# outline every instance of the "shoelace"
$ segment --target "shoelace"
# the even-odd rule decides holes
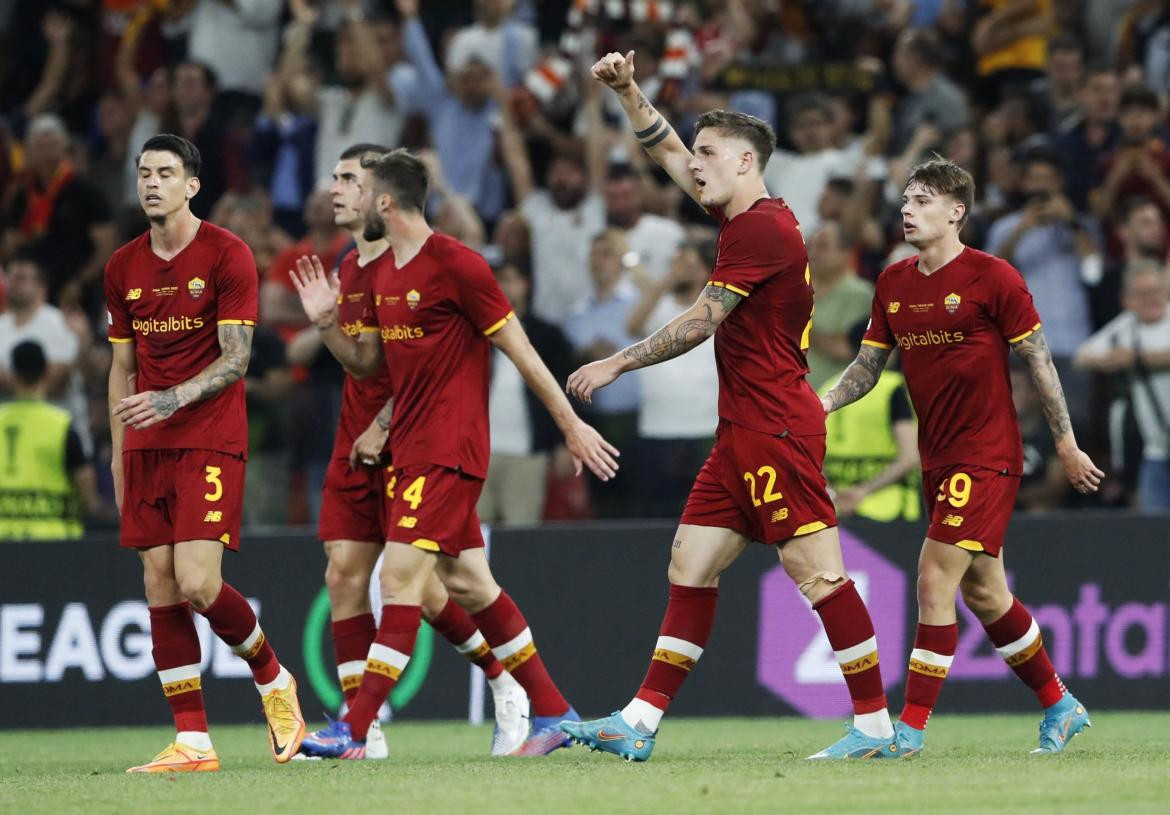
[[[283,726],[296,726],[297,722],[292,705],[280,691],[272,691],[264,698],[264,706],[269,720],[276,720]]]

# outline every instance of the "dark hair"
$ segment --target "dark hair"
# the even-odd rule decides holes
[[[136,165],[140,160],[143,153],[150,151],[156,151],[169,152],[177,156],[180,160],[188,177],[198,177],[201,167],[201,155],[199,150],[192,142],[178,135],[163,133],[149,138],[143,145],[136,159]]]
[[[1041,164],[1051,166],[1063,175],[1064,165],[1060,155],[1048,145],[1044,144],[1031,147],[1023,151],[1017,162],[1024,168],[1034,164]]]
[[[428,185],[428,175],[426,167],[421,160],[404,148],[399,148],[380,156],[363,158],[361,162],[361,167],[372,170],[374,179],[374,189],[377,194],[389,193],[394,197],[396,204],[400,209],[422,211],[425,204]]]
[[[1049,43],[1048,48],[1049,54],[1057,51],[1068,52],[1075,52],[1083,56],[1084,52],[1084,45],[1078,37],[1068,32],[1064,32],[1052,38]]]
[[[1144,195],[1135,195],[1127,198],[1122,202],[1121,207],[1122,215],[1121,222],[1125,223],[1139,210],[1152,206],[1158,208],[1156,202],[1151,198]]]
[[[618,181],[630,179],[637,180],[640,174],[635,170],[631,164],[624,162],[609,165],[607,181]]]
[[[532,271],[530,263],[524,259],[501,259],[491,265],[492,273],[496,276],[505,269],[510,267],[515,270],[518,275],[525,280],[531,283],[532,279]]]
[[[1154,91],[1143,84],[1135,83],[1126,86],[1121,93],[1119,109],[1124,110],[1128,108],[1137,107],[1158,112],[1160,108],[1158,96]]]
[[[853,194],[855,187],[854,181],[850,178],[845,176],[830,177],[826,184],[827,189],[844,196],[849,196]]]
[[[363,159],[369,156],[379,156],[390,152],[391,148],[380,145],[369,143],[357,143],[344,149],[340,156],[340,160],[347,160],[356,158]]]
[[[181,68],[191,66],[198,68],[202,74],[204,82],[214,91],[218,89],[218,76],[215,70],[208,64],[198,60],[192,59],[186,59],[176,65],[173,71],[176,72]],[[173,79],[174,73],[171,74]]]
[[[31,266],[39,283],[44,286],[47,286],[49,282],[48,274],[43,262],[34,252],[29,249],[25,248],[16,251],[9,259],[7,263],[9,269],[16,264],[23,264]]]
[[[716,109],[705,112],[698,117],[695,128],[696,135],[705,128],[713,128],[722,135],[743,139],[749,142],[756,157],[760,173],[762,173],[776,145],[776,136],[771,126],[762,119],[744,113]]]
[[[818,112],[827,118],[831,118],[832,112],[828,97],[818,93],[802,93],[793,97],[785,106],[785,117],[789,124],[797,117],[808,112]]]
[[[560,161],[568,162],[579,168],[583,168],[586,163],[586,151],[584,142],[576,138],[559,141],[553,149],[550,163]]]
[[[43,379],[47,366],[47,360],[42,346],[35,341],[27,340],[17,344],[11,351],[11,369],[16,379],[21,383],[27,386],[34,385]]]
[[[905,33],[905,44],[908,50],[920,64],[936,70],[940,69],[945,59],[945,54],[939,38],[928,29],[908,29]]]
[[[974,203],[975,183],[971,174],[953,162],[935,154],[932,158],[916,166],[912,171],[905,186],[918,183],[936,195],[949,195],[964,205],[964,213],[958,224],[960,231],[970,215]]]

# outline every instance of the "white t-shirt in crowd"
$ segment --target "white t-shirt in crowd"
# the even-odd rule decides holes
[[[626,234],[629,250],[638,254],[639,261],[646,271],[649,280],[658,281],[664,278],[669,271],[670,265],[685,237],[685,230],[674,221],[654,214],[644,214],[632,229],[626,230]]]
[[[532,454],[532,432],[523,378],[510,359],[498,347],[492,350],[492,374],[489,395],[489,414],[490,448],[492,453],[519,456],[527,456]]]
[[[713,338],[671,360],[640,369],[641,404],[638,422],[638,435],[645,438],[666,439],[706,438],[713,435],[718,421],[718,379]],[[692,302],[680,303],[671,295],[661,299],[648,318],[644,333],[648,335],[667,323],[690,306]]]
[[[533,276],[533,311],[538,317],[561,327],[574,306],[588,298],[593,287],[587,270],[592,240],[605,227],[605,207],[603,199],[598,195],[590,193],[573,210],[558,209],[547,190],[538,190],[526,197],[520,206],[520,211],[529,226],[532,240]]]
[[[1131,399],[1135,417],[1143,442],[1143,456],[1148,459],[1165,460],[1170,457],[1170,441],[1151,401],[1151,391],[1160,404],[1162,415],[1170,422],[1170,371],[1150,370],[1148,374],[1148,388],[1135,379],[1131,379]],[[1094,354],[1103,354],[1115,348],[1134,349],[1136,343],[1142,352],[1170,352],[1170,308],[1157,323],[1140,323],[1132,312],[1123,312],[1090,337],[1081,348]]]
[[[76,366],[81,345],[77,335],[69,328],[61,311],[53,305],[45,304],[36,313],[30,321],[20,326],[16,325],[14,316],[11,312],[0,314],[0,368],[11,370],[11,355],[14,347],[24,341],[35,341],[43,348],[47,363]],[[52,400],[53,404],[69,412],[73,420],[73,426],[81,440],[87,455],[92,454],[92,438],[89,427],[89,418],[82,376],[75,366],[69,377],[64,391],[59,399]]]
[[[220,90],[247,92],[258,96],[262,93],[265,78],[271,71],[277,55],[281,17],[285,4],[282,0],[235,0],[229,3],[203,0],[191,12],[191,28],[188,43],[188,57],[214,68]]]
[[[501,25],[489,28],[477,23],[460,29],[453,35],[447,50],[445,66],[448,73],[459,70],[470,59],[475,58],[489,65],[506,82],[518,82],[535,63],[538,53],[538,36],[534,27],[515,21],[507,21]]]

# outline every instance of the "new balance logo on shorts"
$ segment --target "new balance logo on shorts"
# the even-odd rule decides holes
[[[960,527],[964,521],[964,517],[959,515],[949,514],[943,518],[941,524],[954,527]]]
[[[206,513],[203,519],[204,523],[217,523],[222,521],[222,511],[213,510]]]

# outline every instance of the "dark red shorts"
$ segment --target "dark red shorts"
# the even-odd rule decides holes
[[[825,436],[776,436],[758,432],[720,420],[714,446],[695,480],[682,515],[681,523],[732,529],[757,541],[772,544],[838,525],[822,469],[825,453]]]
[[[483,481],[456,470],[436,465],[412,465],[395,469],[387,486],[392,505],[386,540],[407,544],[457,558],[462,551],[484,547],[476,506],[483,487]]]
[[[123,451],[124,492],[121,519],[121,547],[146,548],[195,540],[218,540],[231,550],[238,550],[244,493],[245,461],[243,457],[217,451],[194,449],[158,449]]]
[[[387,483],[392,474],[393,467],[359,465],[351,469],[347,458],[335,458],[330,461],[324,482],[318,534],[321,541],[348,540],[381,544],[386,540],[386,523],[389,512],[389,501],[387,495]]]
[[[1006,529],[1010,521],[1021,479],[1017,476],[982,467],[959,464],[924,471],[922,487],[931,518],[927,534],[929,538],[974,552],[983,552],[997,558],[1002,548]]]

